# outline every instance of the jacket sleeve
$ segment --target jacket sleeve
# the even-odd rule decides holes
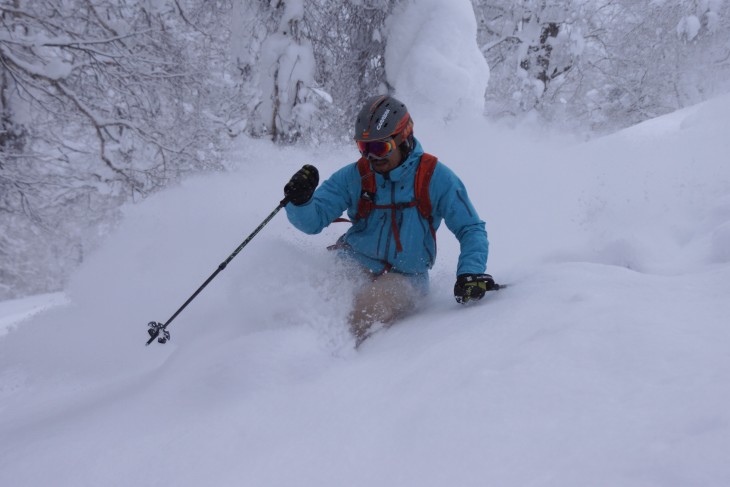
[[[343,213],[352,204],[351,187],[353,183],[359,184],[359,176],[353,180],[353,169],[357,176],[357,169],[353,163],[339,170],[320,185],[309,202],[299,207],[289,202],[285,208],[288,219],[296,228],[308,234],[315,234],[319,233]]]
[[[463,182],[447,167],[439,162],[432,178],[430,190],[435,214],[443,218],[447,227],[456,237],[460,244],[460,254],[457,266],[457,275],[466,274],[480,274],[486,272],[489,244],[485,224],[479,217],[469,198]]]

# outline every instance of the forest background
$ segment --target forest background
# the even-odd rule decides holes
[[[0,300],[63,289],[68,276],[122,218],[120,209],[198,172],[227,170],[226,151],[234,139],[265,138],[276,144],[325,146],[350,142],[352,121],[362,99],[375,93],[393,92],[393,79],[418,84],[419,78],[445,76],[437,72],[400,72],[385,62],[394,43],[409,42],[394,16],[414,0],[36,0],[1,0],[0,5]],[[483,115],[501,124],[531,126],[590,139],[714,97],[730,89],[730,5],[722,0],[471,0],[471,8],[463,9],[477,26],[477,46],[489,65]],[[444,89],[442,106],[434,108],[447,124],[451,113],[463,112],[459,97]],[[449,0],[418,0],[425,8],[441,6]],[[461,10],[466,0],[451,3]]]

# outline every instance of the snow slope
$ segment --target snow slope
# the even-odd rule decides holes
[[[4,301],[0,301],[0,336],[6,334],[9,330],[13,329],[21,324],[30,317],[47,309],[66,304],[67,300],[63,293],[50,293],[20,299]]]
[[[123,225],[77,274],[67,293],[72,304],[38,314],[0,339],[0,485],[353,486],[730,486],[730,299],[730,170],[727,165],[730,97],[722,97],[590,143],[522,131],[510,131],[476,120],[436,121],[416,118],[416,133],[423,143],[463,177],[491,235],[489,272],[512,286],[473,306],[459,307],[451,294],[459,245],[444,227],[439,232],[439,259],[432,273],[432,291],[421,312],[373,338],[356,351],[344,325],[353,284],[340,274],[324,247],[345,230],[335,224],[316,237],[299,234],[279,214],[171,326],[172,342],[144,348],[147,320],[164,321],[277,204],[284,181],[303,163],[316,163],[324,178],[355,157],[354,147],[323,149],[279,148],[248,139],[231,158],[232,172],[194,179],[128,209]]]

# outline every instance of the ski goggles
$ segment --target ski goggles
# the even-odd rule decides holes
[[[384,140],[368,141],[356,141],[358,149],[363,157],[370,157],[378,159],[385,159],[396,149],[397,143],[394,138]]]

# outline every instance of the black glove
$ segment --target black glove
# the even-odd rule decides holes
[[[469,301],[474,301],[479,300],[485,295],[486,291],[492,290],[498,288],[490,274],[463,274],[458,276],[454,288],[454,295],[457,302],[463,304]]]
[[[298,206],[305,204],[310,200],[318,184],[319,180],[318,170],[313,165],[304,165],[300,170],[296,172],[285,186],[284,190],[285,198],[282,203],[289,201]]]

